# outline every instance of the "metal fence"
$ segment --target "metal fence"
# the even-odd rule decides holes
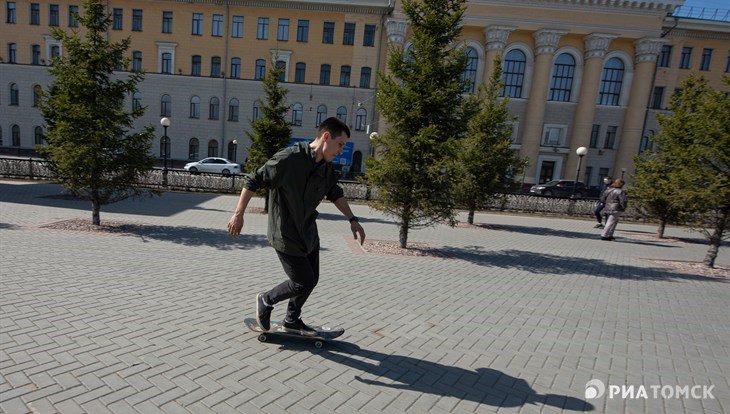
[[[138,185],[143,187],[168,190],[231,193],[241,192],[243,181],[241,175],[226,175],[211,173],[192,174],[184,170],[155,168],[139,178]],[[541,196],[522,193],[498,195],[483,210],[529,213],[579,216],[592,216],[596,201],[595,199],[575,199]],[[0,157],[0,177],[11,178],[53,180],[56,178],[48,167],[47,161],[35,158],[18,158]],[[357,181],[340,181],[347,199],[369,201],[377,198],[377,190]],[[640,213],[630,206],[623,216],[627,219],[641,219]]]

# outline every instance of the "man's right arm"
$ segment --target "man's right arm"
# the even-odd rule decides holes
[[[241,232],[244,222],[244,214],[249,202],[255,193],[244,186],[242,190],[235,210],[227,226],[230,236],[235,239]]]

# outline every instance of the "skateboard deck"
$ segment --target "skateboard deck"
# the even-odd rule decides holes
[[[333,328],[326,326],[310,326],[317,331],[317,335],[305,335],[295,332],[290,332],[285,330],[281,321],[270,321],[270,331],[264,331],[259,325],[255,318],[246,318],[243,323],[252,331],[259,333],[258,340],[261,342],[266,342],[270,335],[275,336],[292,337],[313,340],[316,348],[321,348],[324,342],[341,336],[344,332],[344,328]]]

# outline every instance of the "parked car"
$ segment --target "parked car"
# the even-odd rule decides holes
[[[196,174],[201,172],[210,173],[218,173],[226,175],[235,174],[241,174],[241,166],[238,164],[223,158],[213,157],[209,157],[198,161],[189,163],[184,166],[185,170],[193,174]]]
[[[588,191],[583,182],[578,182],[577,186],[574,193],[574,180],[554,180],[546,183],[533,185],[530,189],[530,193],[548,196],[570,197],[574,194],[576,198],[581,198],[585,196]]]

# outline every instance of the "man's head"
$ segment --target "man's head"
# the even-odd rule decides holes
[[[611,184],[613,180],[611,176],[605,176],[603,180],[605,184]]]
[[[315,142],[318,150],[320,150],[325,161],[329,162],[333,160],[337,155],[341,154],[347,141],[350,137],[350,130],[348,126],[336,117],[330,117],[321,123],[318,129],[318,133]]]

